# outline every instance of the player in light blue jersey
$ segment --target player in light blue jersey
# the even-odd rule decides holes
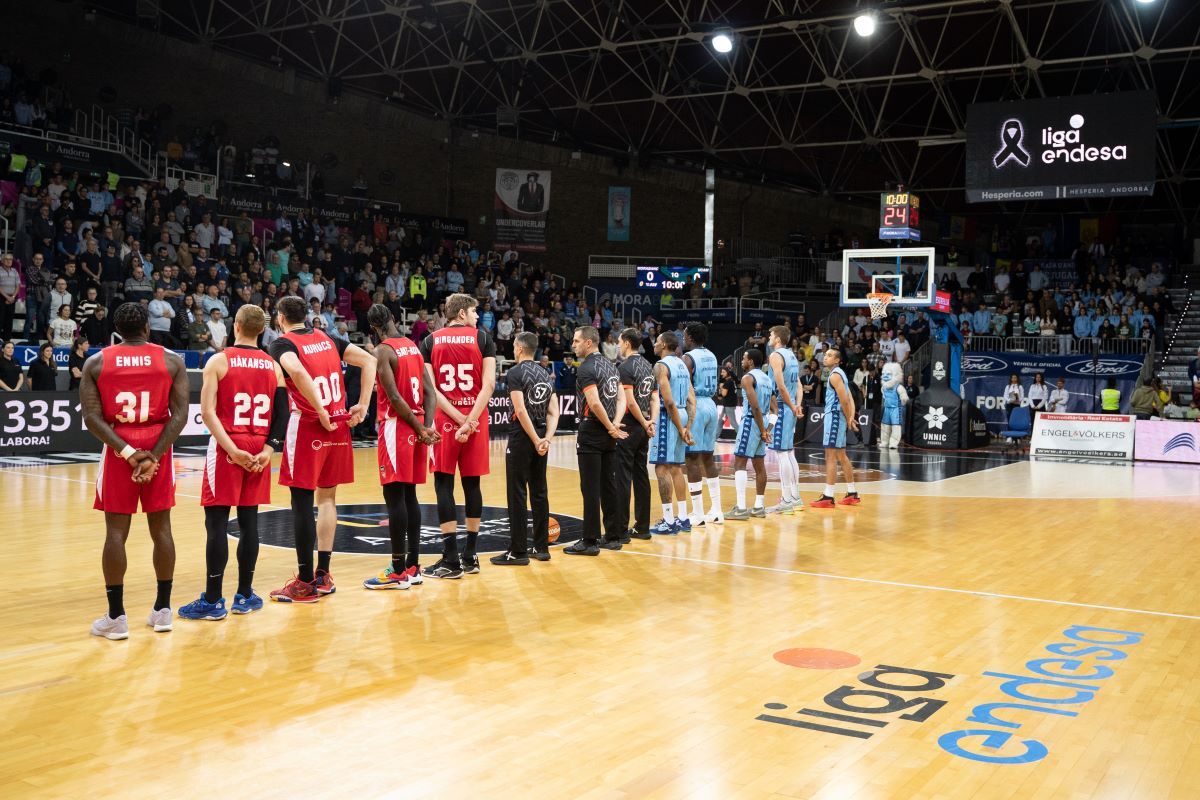
[[[650,529],[652,534],[668,535],[691,532],[684,470],[686,446],[693,443],[691,425],[695,415],[695,396],[687,368],[682,359],[675,355],[678,348],[678,337],[672,332],[663,332],[654,342],[654,351],[660,360],[654,365],[654,375],[658,389],[659,402],[651,408],[651,426],[654,433],[649,446],[649,461],[654,464],[663,511],[663,520]],[[672,494],[678,511],[674,512],[672,505]],[[685,408],[678,407],[681,400],[685,402]]]
[[[765,411],[774,393],[774,383],[762,369],[764,358],[762,351],[751,347],[744,352],[742,363],[743,376],[741,382],[744,395],[742,420],[739,430],[735,452],[735,483],[738,503],[727,515],[728,520],[746,520],[753,517],[766,517],[764,503],[767,480],[765,461],[765,444],[768,434]],[[748,478],[746,467],[747,460],[753,460],[756,480],[756,499],[752,509],[746,505],[746,493]]]
[[[791,331],[785,324],[771,327],[769,334],[770,354],[768,358],[768,373],[773,379],[775,390],[771,411],[775,417],[771,426],[771,437],[768,448],[777,453],[781,488],[781,498],[778,504],[769,508],[768,512],[789,515],[804,508],[800,499],[798,486],[799,470],[794,448],[796,426],[803,413],[798,404],[800,397],[799,393],[800,365],[791,347]]]
[[[708,330],[702,323],[691,323],[684,330],[684,361],[690,372],[696,398],[696,414],[692,429],[695,442],[687,448],[686,467],[688,486],[692,502],[692,526],[724,523],[721,505],[719,470],[714,458],[714,451],[719,432],[717,407],[714,399],[719,383],[719,364],[715,355],[705,347]],[[705,479],[708,485],[710,502],[708,515],[704,513],[703,490]]]
[[[826,483],[822,496],[810,504],[815,508],[835,508],[834,493],[839,465],[847,482],[847,495],[839,504],[846,505],[858,505],[860,501],[854,482],[853,467],[845,451],[846,430],[858,431],[854,401],[849,392],[849,382],[841,366],[841,352],[836,348],[828,348],[824,354],[823,363],[829,371],[827,382],[823,437],[822,442],[825,449]]]

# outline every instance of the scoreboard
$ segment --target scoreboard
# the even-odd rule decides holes
[[[879,238],[883,240],[903,240],[920,241],[920,197],[908,192],[881,193],[880,201]]]

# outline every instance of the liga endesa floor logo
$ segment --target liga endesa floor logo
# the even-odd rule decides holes
[[[390,535],[386,504],[349,504],[338,506],[338,524],[335,535],[334,550],[339,553],[386,555],[390,553]],[[486,506],[482,510],[478,552],[496,552],[506,550],[510,541],[510,525],[506,508]],[[258,519],[260,542],[265,545],[290,549],[294,547],[292,513],[289,508],[259,512]],[[422,555],[440,555],[442,551],[442,537],[438,523],[436,505],[422,504],[421,551]],[[563,545],[577,540],[582,535],[582,519],[552,512],[551,518],[558,522],[560,533],[555,545]],[[458,510],[460,540],[465,538],[464,517],[460,506]],[[237,519],[230,519],[229,535],[238,536]]]
[[[980,677],[999,680],[997,701],[974,705],[959,728],[937,735],[937,747],[950,754],[968,760],[1001,765],[1029,764],[1049,757],[1052,744],[1033,738],[1019,738],[1016,732],[1025,725],[1036,725],[1042,716],[1077,717],[1080,707],[1093,700],[1104,682],[1116,674],[1111,664],[1128,658],[1124,649],[1142,642],[1143,633],[1086,626],[1070,626],[1060,634],[1066,641],[1052,643],[1044,648],[1052,657],[1035,658],[1024,663],[1024,674],[986,671]],[[884,664],[878,664],[827,693],[824,697],[784,716],[777,713],[760,714],[756,720],[798,729],[855,739],[868,739],[890,724],[927,722],[947,705],[947,700],[934,696],[959,676],[949,673]],[[818,648],[796,648],[775,652],[774,659],[784,665],[808,669],[843,670],[861,664],[861,657],[850,653]],[[770,712],[788,711],[789,705],[773,701],[763,705]]]

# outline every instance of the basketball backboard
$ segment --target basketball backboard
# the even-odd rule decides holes
[[[891,306],[924,307],[932,305],[935,297],[935,249],[931,247],[911,248],[849,249],[843,250],[842,278],[840,305],[851,307],[868,307],[867,294],[873,292],[888,292],[892,294]]]

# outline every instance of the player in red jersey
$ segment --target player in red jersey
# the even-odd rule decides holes
[[[170,516],[175,489],[171,447],[186,424],[189,407],[187,372],[181,357],[149,341],[149,316],[145,305],[124,302],[113,315],[115,329],[124,341],[107,347],[84,363],[80,387],[81,404],[87,429],[105,445],[96,484],[95,508],[105,513],[106,535],[102,558],[109,612],[92,624],[91,634],[114,640],[128,638],[128,623],[123,604],[123,584],[126,567],[125,544],[129,534],[132,515],[140,509],[145,513],[153,545],[153,561],[158,583],[157,597],[147,623],[158,633],[172,630],[170,597],[175,558]]]
[[[336,486],[354,482],[351,429],[365,417],[374,386],[376,359],[361,348],[306,326],[307,307],[302,297],[288,296],[279,300],[277,310],[282,335],[271,344],[271,354],[283,368],[291,406],[280,469],[280,485],[290,487],[299,575],[270,596],[278,602],[312,602],[335,591],[329,569],[337,523]],[[360,403],[346,411],[343,362],[361,368]],[[305,374],[311,378],[319,404],[314,405],[298,387]],[[315,540],[319,556],[315,569],[312,559]],[[313,517],[314,496],[318,511],[315,525]]]
[[[368,310],[367,319],[379,343],[375,349],[377,368],[378,459],[381,482],[388,513],[392,560],[382,572],[363,582],[366,589],[408,589],[410,585],[423,582],[419,565],[421,512],[416,493],[416,484],[425,484],[428,455],[427,446],[440,438],[434,430],[424,425],[424,420],[433,418],[435,395],[431,377],[424,367],[423,358],[416,344],[397,330],[391,311],[385,305],[375,304]]]
[[[424,570],[424,575],[432,578],[459,579],[465,573],[477,573],[479,569],[476,547],[483,505],[479,478],[489,473],[488,403],[494,390],[496,370],[496,345],[488,332],[477,328],[476,298],[464,294],[451,294],[446,301],[448,326],[432,333],[421,343],[421,350],[436,389],[435,430],[443,437],[433,448],[433,468],[440,526],[443,537],[443,556],[437,563]],[[457,468],[464,491],[467,543],[461,561],[457,549],[457,520],[453,477]]]
[[[247,614],[262,609],[262,599],[253,592],[252,581],[259,549],[257,522],[258,505],[270,502],[270,457],[280,448],[289,415],[284,376],[277,362],[256,344],[268,321],[261,307],[246,304],[237,311],[234,321],[235,343],[209,359],[204,368],[200,407],[205,424],[211,433],[203,476],[201,504],[205,511],[207,580],[205,590],[198,599],[178,609],[178,616],[191,620],[223,620],[230,610],[236,614]],[[228,560],[228,524],[231,508],[236,508],[239,527],[237,558],[239,570],[238,585],[231,609],[226,608],[222,590],[223,578]],[[296,383],[312,404],[316,402],[315,388],[306,374]]]

